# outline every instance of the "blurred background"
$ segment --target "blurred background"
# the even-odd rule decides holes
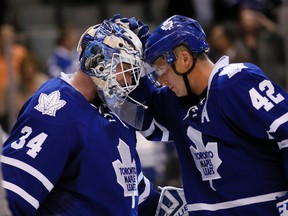
[[[134,17],[141,20],[149,25],[151,31],[165,19],[175,14],[184,15],[198,20],[204,29],[211,49],[210,58],[215,62],[223,55],[228,55],[231,62],[251,62],[260,66],[270,79],[288,90],[288,0],[139,0],[44,0],[0,0],[0,124],[5,133],[4,140],[11,130],[23,103],[32,95],[41,84],[51,77],[60,76],[60,72],[74,73],[78,64],[76,49],[77,43],[82,32],[90,26],[101,22],[117,13],[124,17]],[[145,174],[158,185],[163,185],[181,186],[181,177],[174,143],[157,143],[149,142],[139,135],[138,148],[142,161]]]

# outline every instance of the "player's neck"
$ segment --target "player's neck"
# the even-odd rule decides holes
[[[191,89],[196,95],[200,96],[203,92],[207,88],[210,75],[213,69],[214,65],[210,60],[205,61],[200,63],[200,61],[198,62],[197,63],[194,69],[193,73],[189,74],[189,78],[190,86],[193,88]]]
[[[76,72],[71,79],[71,85],[86,98],[86,100],[90,102],[94,101],[95,98],[97,94],[97,88],[95,84],[92,80],[91,77],[86,74],[80,70],[77,70]]]

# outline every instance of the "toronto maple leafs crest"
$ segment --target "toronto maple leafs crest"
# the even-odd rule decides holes
[[[41,93],[38,99],[38,106],[37,104],[34,108],[43,114],[43,115],[56,116],[56,111],[60,109],[65,106],[66,102],[65,100],[61,100],[60,98],[60,94],[59,90],[55,91],[54,91],[48,95],[44,93]]]
[[[133,160],[131,156],[129,147],[125,142],[120,139],[119,140],[119,144],[117,147],[122,161],[118,160],[117,160],[112,163],[117,177],[117,182],[123,187],[124,191],[124,195],[125,197],[130,196],[134,199],[135,196],[138,196],[138,190],[137,188],[138,184],[137,173],[136,164],[134,160]]]
[[[210,186],[215,192],[216,190],[213,186],[212,181],[218,179],[222,178],[221,177],[218,172],[218,169],[222,161],[219,157],[218,152],[218,144],[215,142],[208,142],[205,147],[202,138],[202,136],[201,132],[191,127],[188,127],[187,132],[188,136],[195,145],[197,147],[190,146],[190,151],[193,157],[196,166],[199,171],[200,171],[201,175],[203,181],[208,181],[210,182]]]
[[[230,79],[232,77],[237,73],[241,72],[243,68],[247,68],[247,66],[246,66],[242,63],[235,63],[228,65],[224,67],[222,71],[220,72],[219,76],[227,75]]]
[[[169,20],[166,20],[161,27],[162,30],[166,31],[167,30],[171,30],[173,26],[173,21]]]

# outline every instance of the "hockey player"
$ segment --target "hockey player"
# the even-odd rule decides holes
[[[142,60],[142,48],[141,43],[135,34],[128,29],[124,29],[113,23],[106,20],[100,24],[89,28],[82,36],[78,45],[78,50],[80,58],[80,67],[72,77],[63,73],[61,78],[54,78],[46,82],[24,105],[15,124],[10,136],[4,144],[3,155],[1,159],[4,179],[2,185],[6,190],[10,209],[15,216],[50,215],[77,215],[94,216],[113,215],[118,216],[139,215],[154,215],[158,201],[159,195],[150,183],[143,175],[139,158],[136,149],[136,137],[134,129],[120,120],[123,106],[131,111],[141,108],[128,94],[138,85]],[[127,119],[133,122],[140,116],[131,112]]]
[[[261,69],[252,63],[241,63],[229,64],[229,57],[223,56],[215,65],[208,57],[209,46],[206,41],[206,36],[201,26],[196,20],[184,16],[176,15],[169,18],[159,25],[148,39],[145,48],[145,58],[150,65],[154,67],[156,74],[152,71],[148,76],[150,80],[157,77],[152,84],[162,84],[159,88],[146,90],[146,94],[152,93],[151,98],[145,102],[153,112],[153,120],[151,125],[144,133],[147,138],[151,138],[156,134],[162,134],[162,141],[173,138],[176,144],[180,162],[185,195],[187,203],[186,207],[190,216],[207,216],[258,215],[281,216],[288,215],[288,185],[287,181],[288,169],[287,157],[288,135],[288,96],[284,89],[273,83],[269,79]],[[141,30],[140,34],[146,37],[149,32]],[[140,23],[139,29],[144,25]],[[169,136],[166,129],[170,132]]]

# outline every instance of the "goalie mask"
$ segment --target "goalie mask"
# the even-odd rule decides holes
[[[143,62],[142,44],[138,37],[129,29],[120,26],[105,19],[101,24],[93,26],[87,29],[81,37],[77,49],[80,56],[80,67],[82,71],[89,75],[97,86],[99,95],[108,108],[129,124],[139,129],[142,127],[144,106],[129,96],[130,93],[139,85],[140,73]]]

